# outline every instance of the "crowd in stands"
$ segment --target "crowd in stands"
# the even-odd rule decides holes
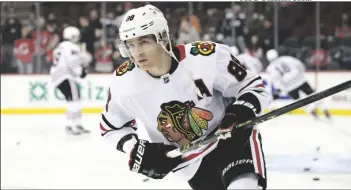
[[[307,68],[312,70],[318,68],[324,70],[351,70],[351,3],[345,2],[320,2],[320,48],[316,48],[316,3],[305,3],[283,2],[275,4],[271,2],[250,3],[232,2],[193,2],[191,12],[188,2],[151,2],[163,11],[168,21],[173,40],[177,43],[185,43],[201,40],[209,40],[226,44],[230,46],[237,46],[241,52],[248,51],[254,56],[259,57],[266,65],[265,52],[275,47],[274,40],[278,39],[278,50],[281,55],[291,55],[300,59],[306,64]],[[30,16],[24,20],[19,20],[15,7],[5,7],[6,17],[1,25],[1,73],[18,73],[22,74],[43,73],[48,73],[52,60],[52,51],[62,39],[62,30],[69,25],[76,26],[81,30],[81,41],[86,49],[95,57],[89,72],[110,72],[124,61],[116,47],[116,42],[118,38],[118,29],[125,12],[132,8],[145,4],[145,2],[107,2],[103,3],[99,2],[47,2],[40,5],[40,15],[36,16],[35,5],[31,10]],[[274,31],[274,6],[278,6],[278,29]]]

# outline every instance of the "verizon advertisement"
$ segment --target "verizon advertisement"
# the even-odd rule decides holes
[[[63,94],[51,85],[51,79],[49,75],[1,75],[1,114],[16,114],[31,113],[40,114],[41,112],[46,113],[64,113],[65,109],[65,103]],[[107,98],[108,86],[112,74],[91,74],[79,82],[79,88],[82,100],[83,113],[100,113],[104,106]],[[313,73],[306,73],[306,77],[309,83],[319,91],[324,90],[351,79],[351,72],[320,72],[317,76]],[[321,101],[323,105],[331,110],[331,112],[337,115],[351,115],[351,88],[329,97]],[[293,102],[293,101],[289,96],[282,94],[281,98],[271,103],[271,108],[278,108]],[[274,87],[268,88],[271,92],[275,90]],[[262,74],[262,78],[266,78],[265,74]]]

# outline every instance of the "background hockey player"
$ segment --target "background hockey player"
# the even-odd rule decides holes
[[[131,61],[126,62],[117,68],[112,77],[109,92],[109,97],[102,115],[100,126],[103,140],[111,143],[114,148],[130,156],[129,165],[130,170],[155,179],[161,179],[172,171],[188,182],[192,189],[198,190],[209,189],[223,190],[228,189],[266,189],[266,174],[264,156],[261,144],[261,137],[257,126],[248,130],[234,129],[230,138],[206,145],[175,158],[166,157],[167,152],[207,135],[211,135],[218,130],[228,131],[237,123],[243,122],[254,118],[262,113],[269,103],[269,96],[264,87],[260,77],[247,70],[231,53],[231,49],[226,45],[210,42],[195,42],[188,44],[175,46],[171,43],[167,21],[162,13],[155,6],[148,5],[136,9],[132,9],[127,12],[119,29],[121,43],[119,48],[122,54],[129,57]],[[151,141],[140,139],[135,129],[135,117],[143,123]]]
[[[305,67],[303,63],[299,60],[291,56],[278,56],[278,52],[273,49],[267,51],[266,56],[270,63],[266,69],[266,72],[269,76],[270,80],[274,86],[277,90],[274,92],[273,97],[275,99],[279,98],[281,91],[286,92],[292,99],[297,100],[301,98],[301,92],[305,96],[311,95],[315,92],[307,81],[305,77]],[[321,108],[324,114],[327,118],[331,118],[329,112],[326,108],[322,107],[322,102],[320,101],[315,104],[311,104],[305,107],[307,112],[311,113],[315,117],[317,117],[317,105]]]
[[[233,53],[234,56],[244,65],[251,71],[255,74],[260,74],[263,70],[263,65],[261,61],[257,58],[251,55],[248,51],[241,54],[239,54],[239,51],[237,47],[236,46],[232,46],[231,49]]]
[[[52,79],[53,85],[59,89],[65,97],[67,103],[66,120],[66,129],[67,133],[74,135],[78,135],[84,133],[88,133],[91,132],[83,127],[81,121],[81,114],[80,95],[78,87],[77,78],[83,78],[87,75],[87,71],[88,66],[92,60],[92,56],[85,51],[80,50],[82,49],[78,44],[80,37],[80,33],[79,29],[75,27],[69,26],[64,29],[63,34],[64,41],[62,42],[54,49],[53,54],[54,58],[52,68],[51,66],[50,72]]]

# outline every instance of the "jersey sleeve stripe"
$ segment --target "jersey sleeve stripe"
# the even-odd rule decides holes
[[[189,155],[183,158],[183,160],[188,161],[193,159],[203,154],[206,150],[210,148],[214,145],[215,145],[216,142],[212,142],[214,143],[209,143],[211,144],[207,145],[207,147],[200,152],[192,154]]]
[[[102,118],[103,124],[107,125],[110,129],[114,130],[118,130],[118,128],[114,126],[109,122],[108,121],[105,117],[103,113],[102,116]]]
[[[105,122],[101,121],[100,124],[100,129],[102,133],[109,132],[107,131],[112,131],[115,129],[111,129]]]
[[[238,93],[239,93],[246,88],[256,81],[263,79],[260,77],[258,77],[250,81],[247,85],[240,89]],[[263,84],[262,83],[262,85],[263,85]]]
[[[104,132],[108,132],[109,130],[104,127],[102,123],[100,123],[100,130]]]
[[[259,90],[255,89],[257,90],[251,90],[259,94],[263,93],[265,91],[263,90]]]
[[[259,88],[264,88],[265,87],[262,83],[258,85],[255,86]]]

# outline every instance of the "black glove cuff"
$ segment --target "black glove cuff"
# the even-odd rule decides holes
[[[128,141],[129,140],[131,140],[134,136],[138,141],[138,136],[135,134],[128,134],[121,138],[117,145],[116,149],[117,147],[117,151],[118,150],[125,153],[123,149],[123,147],[124,143]]]

